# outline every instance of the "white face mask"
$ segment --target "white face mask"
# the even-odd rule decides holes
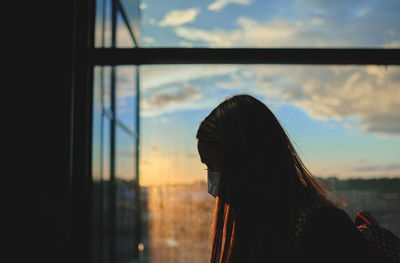
[[[219,195],[220,187],[220,182],[221,174],[220,172],[208,170],[208,193],[215,197],[218,195]]]

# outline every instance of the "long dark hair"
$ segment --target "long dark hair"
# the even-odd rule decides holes
[[[296,215],[299,209],[318,199],[330,202],[328,197],[329,189],[314,177],[302,162],[285,131],[275,116],[264,103],[247,94],[241,94],[226,99],[213,110],[201,123],[196,136],[198,140],[213,146],[219,150],[222,154],[224,161],[221,183],[221,196],[217,196],[215,207],[211,238],[212,244],[211,263],[228,262],[294,262],[295,257],[294,238]]]

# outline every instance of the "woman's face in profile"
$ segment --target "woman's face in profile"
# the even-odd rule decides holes
[[[200,157],[202,163],[206,164],[207,168],[212,171],[216,171],[222,173],[223,167],[223,157],[221,151],[217,148],[201,140],[198,140],[198,145],[197,143],[198,150]]]

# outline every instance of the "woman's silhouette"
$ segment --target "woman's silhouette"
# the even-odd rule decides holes
[[[198,140],[198,149],[201,161],[207,165],[209,193],[216,197],[211,239],[212,243],[211,263],[222,262],[373,262],[366,243],[347,214],[341,209],[337,202],[332,200],[336,195],[311,175],[300,159],[280,123],[266,105],[250,95],[237,95],[225,100],[212,111],[201,123],[196,136]],[[306,222],[301,222],[300,214],[311,207],[315,207],[307,218]],[[325,204],[319,209],[317,204]]]

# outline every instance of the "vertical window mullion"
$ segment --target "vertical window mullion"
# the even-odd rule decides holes
[[[136,145],[135,166],[136,172],[135,170],[136,182],[135,186],[136,196],[136,208],[137,206],[136,215],[136,231],[138,243],[135,249],[136,257],[139,258],[139,252],[138,245],[142,243],[141,226],[141,204],[140,199],[139,168],[139,163],[140,149],[139,145],[140,141],[140,75],[139,66],[136,66],[136,110],[135,114],[136,128]]]
[[[112,114],[110,130],[110,186],[110,224],[110,263],[117,263],[116,240],[116,230],[117,216],[116,214],[117,210],[116,203],[117,201],[116,196],[117,186],[116,182],[115,169],[115,135],[116,127],[115,123],[116,111],[116,106],[115,108],[116,100],[115,96],[116,88],[116,71],[115,66],[112,66],[111,71],[111,112]],[[116,28],[117,8],[115,0],[112,0],[111,17],[112,28],[111,29],[111,47],[114,48],[116,47]]]

